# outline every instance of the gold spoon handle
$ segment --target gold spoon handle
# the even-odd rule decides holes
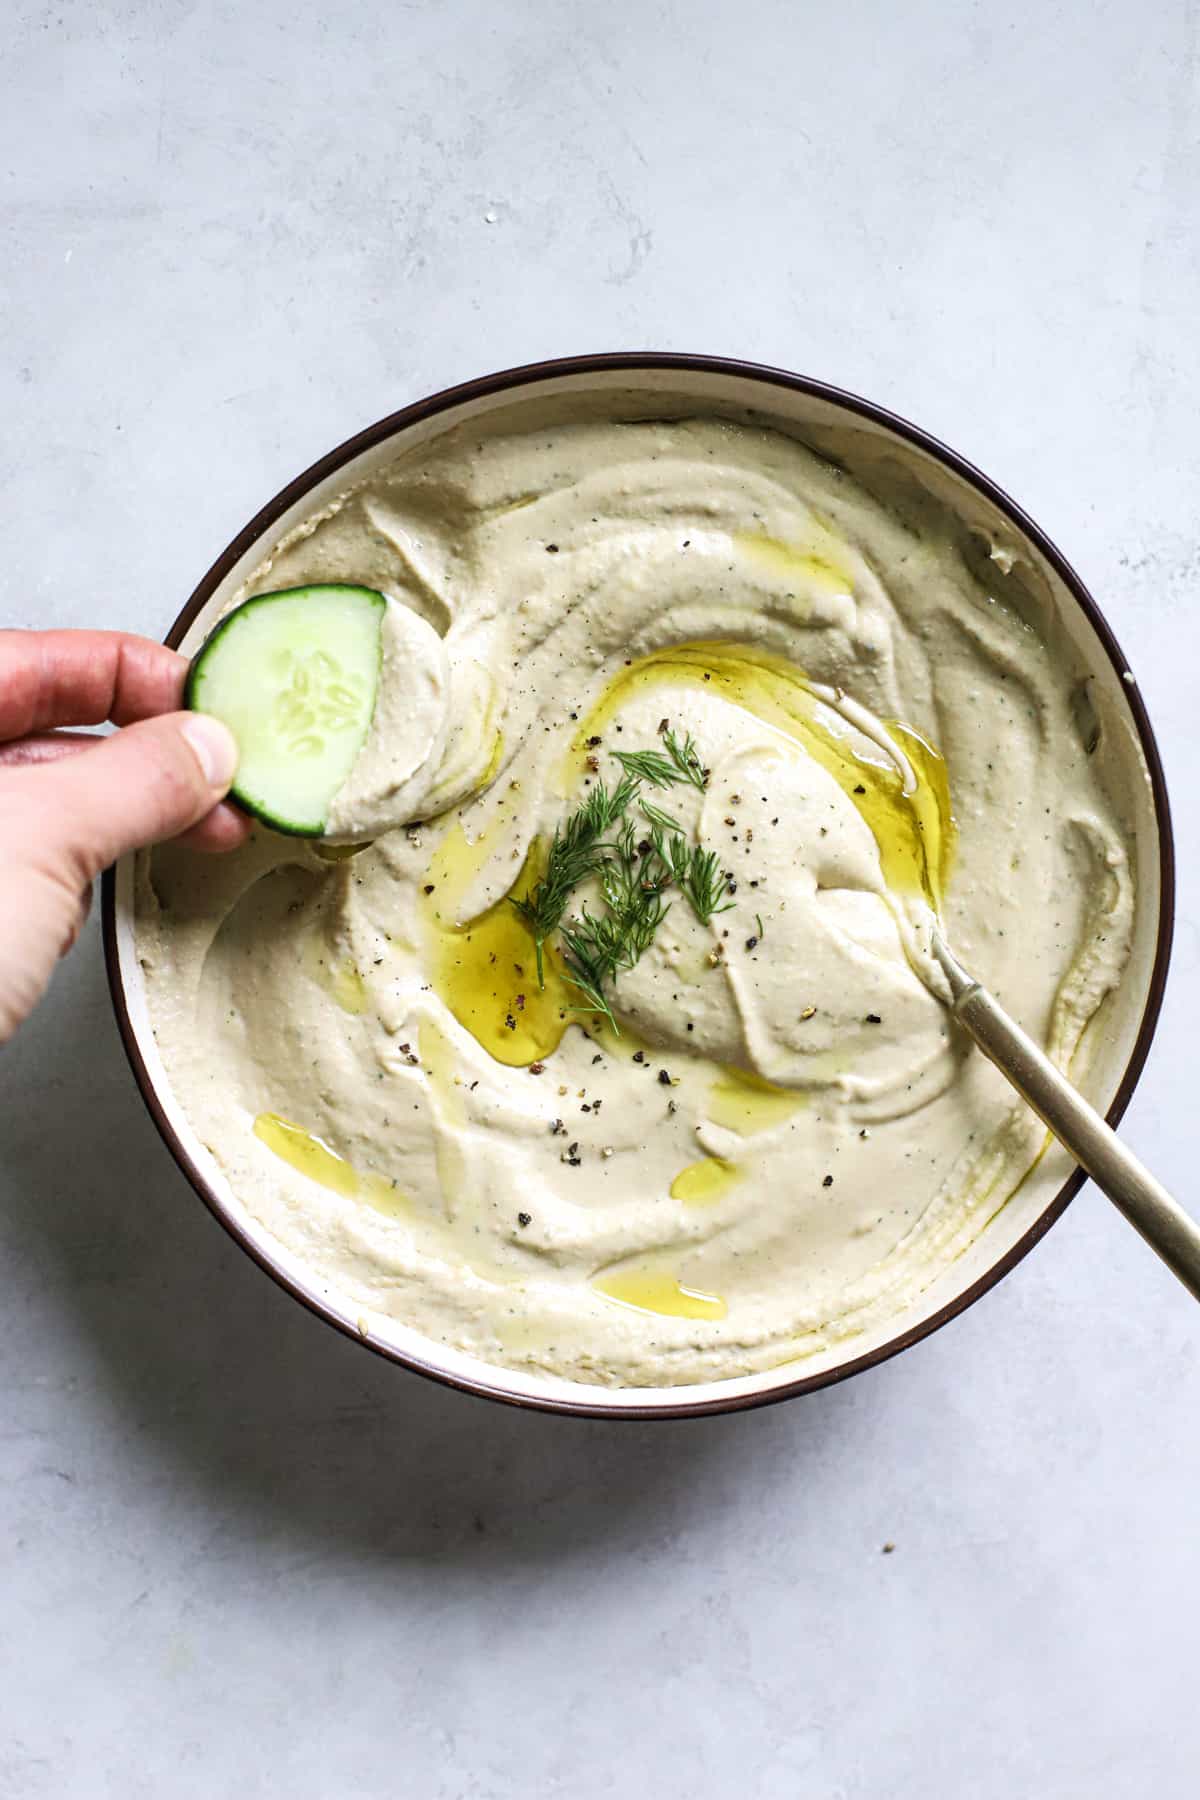
[[[932,948],[952,988],[955,1017],[1052,1132],[1195,1297],[1200,1300],[1200,1227],[1136,1158],[1104,1120],[990,994],[957,961],[936,933]]]

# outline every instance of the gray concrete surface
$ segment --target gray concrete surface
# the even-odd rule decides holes
[[[266,1796],[502,1800],[630,1796],[930,1800],[1190,1800],[1198,1788],[1200,1314],[1092,1190],[1003,1287],[932,1341],[851,1385],[757,1415],[657,1430],[530,1418],[449,1395],[378,1363],[306,1316],[235,1251],[190,1195],[144,1117],[111,1023],[93,928],[0,1068],[0,1792],[8,1797]],[[9,3],[1,45],[3,622],[164,628],[204,567],[266,496],[349,431],[435,386],[527,358],[593,348],[701,348],[790,365],[876,397],[942,435],[997,477],[1055,534],[1107,607],[1158,722],[1178,817],[1182,915],[1165,1021],[1127,1125],[1132,1142],[1194,1207],[1198,975],[1196,724],[1200,580],[1200,13],[1194,0],[809,5],[806,0],[515,0]]]

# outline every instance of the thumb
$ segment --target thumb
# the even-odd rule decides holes
[[[235,741],[225,726],[209,716],[176,713],[137,723],[55,762],[0,771],[0,841],[5,844],[4,880],[0,882],[0,1040],[2,1044],[37,1002],[59,958],[72,943],[85,912],[89,885],[99,870],[125,852],[184,831],[208,814],[228,790],[238,761]]]
[[[22,773],[26,799],[38,802],[40,820],[36,861],[83,888],[102,869],[124,853],[179,834],[206,816],[227,792],[237,768],[238,746],[225,724],[203,714],[181,713],[158,716],[126,727],[82,753]]]

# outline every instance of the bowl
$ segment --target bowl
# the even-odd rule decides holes
[[[403,448],[412,449],[467,419],[515,422],[532,406],[634,419],[714,415],[773,426],[848,467],[877,497],[899,501],[913,482],[945,503],[960,527],[963,555],[981,557],[997,535],[1017,547],[1018,572],[1033,606],[1052,619],[1087,672],[1084,703],[1115,728],[1105,731],[1105,752],[1124,787],[1133,824],[1139,892],[1134,940],[1118,1006],[1108,1018],[1087,1077],[1088,1096],[1116,1124],[1129,1101],[1147,1055],[1160,1007],[1170,951],[1174,893],[1172,837],[1161,762],[1136,681],[1093,597],[1053,543],[998,487],[956,453],[885,409],[816,380],[724,358],[645,353],[584,356],[511,369],[446,390],[380,420],[319,460],[266,505],[215,561],[168,632],[165,642],[186,652],[196,649],[213,620],[271,543],[335,493]],[[401,1323],[359,1325],[359,1308],[282,1247],[242,1207],[173,1095],[151,1031],[133,927],[133,862],[128,857],[106,874],[102,891],[106,966],[121,1035],[146,1106],[181,1169],[216,1218],[269,1275],[329,1324],[397,1363],[459,1389],[530,1408],[573,1414],[644,1419],[703,1415],[781,1400],[837,1382],[900,1352],[964,1310],[1018,1263],[1063,1212],[1085,1177],[1054,1145],[964,1253],[940,1274],[907,1310],[870,1333],[813,1357],[753,1375],[680,1387],[612,1389],[490,1365],[423,1336]]]

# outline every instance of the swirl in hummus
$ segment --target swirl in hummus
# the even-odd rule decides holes
[[[380,692],[368,740],[330,820],[341,847],[314,848],[259,829],[242,853],[211,863],[169,846],[142,860],[138,930],[156,1036],[172,1087],[245,1208],[352,1304],[493,1362],[606,1384],[663,1385],[741,1375],[809,1354],[903,1311],[1003,1205],[1040,1154],[1043,1130],[954,1029],[926,946],[936,908],[952,943],[1065,1068],[1126,961],[1135,907],[1127,835],[1072,713],[1072,679],[1031,626],[971,572],[936,509],[917,524],[886,509],[851,478],[781,434],[715,420],[628,424],[599,419],[489,435],[462,428],[386,467],[290,532],[238,595],[325,579],[367,583],[388,595]],[[552,939],[540,989],[530,933],[510,898],[530,891],[553,835],[594,786],[621,773],[614,752],[654,748],[666,722],[693,735],[708,780],[654,794],[691,841],[718,854],[726,908],[704,922],[677,895],[644,955],[612,985],[613,1026],[581,1010]]]

